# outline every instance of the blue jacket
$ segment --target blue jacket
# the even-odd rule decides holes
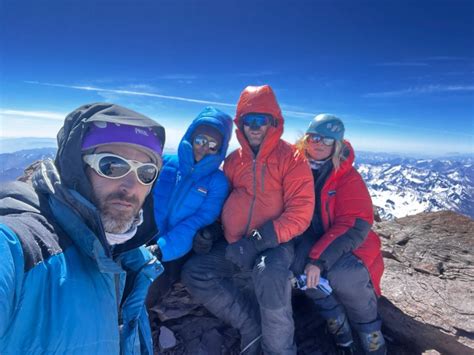
[[[197,230],[214,222],[220,214],[224,202],[228,194],[229,187],[228,182],[223,172],[219,168],[226,155],[227,150],[232,131],[232,120],[230,116],[212,107],[207,107],[200,113],[187,130],[179,145],[177,156],[165,156],[163,168],[153,190],[155,218],[159,231],[157,243],[162,251],[163,261],[170,261],[181,257],[191,250],[193,238]],[[211,125],[219,130],[223,136],[222,146],[219,153],[206,156],[200,161],[195,164],[191,139],[194,130],[201,124]]]
[[[53,195],[37,198],[28,184],[17,182],[2,189],[2,215],[0,221],[0,354],[38,354],[49,353],[114,354],[153,353],[151,342],[139,339],[151,339],[146,310],[143,305],[149,285],[163,270],[145,247],[135,248],[115,256],[104,248],[96,235],[68,205]],[[97,215],[95,207],[73,190],[70,197],[93,215]],[[134,279],[134,286],[124,301],[122,297],[127,276]],[[9,212],[5,213],[5,204],[13,201],[18,207],[9,207]],[[118,308],[121,302],[122,325],[120,331]],[[33,201],[28,201],[27,196],[33,196]]]
[[[145,298],[150,284],[163,270],[161,264],[142,246],[153,237],[148,226],[145,230],[140,227],[135,236],[125,243],[113,246],[108,244],[98,212],[90,197],[92,189],[85,173],[81,158],[81,141],[89,123],[99,114],[102,121],[111,119],[115,122],[138,125],[156,130],[164,142],[164,131],[156,122],[129,111],[120,116],[121,108],[110,104],[85,105],[69,115],[58,136],[58,151],[55,163],[49,160],[42,162],[32,177],[32,184],[17,182],[2,185],[0,189],[0,354],[153,354],[151,333],[145,305]],[[109,118],[108,110],[113,110],[115,114]]]

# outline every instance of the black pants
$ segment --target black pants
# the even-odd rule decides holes
[[[292,273],[288,270],[294,259],[294,246],[292,242],[281,244],[274,248],[268,249],[259,255],[252,270],[242,270],[225,258],[226,241],[222,240],[217,242],[209,253],[202,255],[194,255],[186,264],[183,269],[182,280],[193,297],[207,308],[211,313],[240,331],[242,340],[246,338],[250,339],[261,332],[263,349],[266,354],[296,354],[296,347],[294,341],[294,325],[292,316],[291,293],[291,284],[290,280]],[[246,345],[244,340],[241,345]]]

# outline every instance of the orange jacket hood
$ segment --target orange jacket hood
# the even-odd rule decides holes
[[[241,117],[248,113],[264,113],[271,114],[275,120],[274,124],[270,126],[259,150],[259,157],[266,157],[276,146],[283,133],[284,120],[278,103],[275,95],[272,89],[268,84],[262,86],[247,86],[242,92],[238,101],[236,115],[234,119],[237,128],[236,135],[245,154],[253,154],[243,131],[243,127],[240,121]]]

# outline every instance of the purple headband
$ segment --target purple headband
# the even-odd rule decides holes
[[[84,135],[82,143],[82,150],[86,150],[92,148],[105,144],[118,143],[125,143],[132,144],[146,148],[152,153],[161,157],[162,151],[161,142],[151,127],[141,127],[101,121],[96,121],[91,124],[89,129]]]

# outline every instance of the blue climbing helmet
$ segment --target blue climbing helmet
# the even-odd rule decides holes
[[[338,141],[342,141],[344,137],[344,132],[345,130],[343,122],[340,119],[333,115],[327,114],[319,114],[312,120],[305,134],[318,134],[322,136],[332,138]]]

